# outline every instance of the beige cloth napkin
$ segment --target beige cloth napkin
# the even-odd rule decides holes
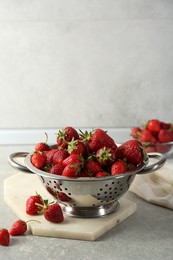
[[[154,172],[148,174],[140,175],[136,175],[136,176],[129,190],[133,192],[137,195],[142,198],[148,202],[172,209],[173,209],[173,161],[172,159],[168,159],[162,168]]]

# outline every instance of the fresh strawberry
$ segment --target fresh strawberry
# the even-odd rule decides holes
[[[118,158],[122,160],[124,159],[128,162],[126,163],[132,163],[136,165],[137,165],[143,162],[145,156],[145,152],[144,151],[141,143],[137,140],[130,140],[128,141],[127,141],[118,147],[116,151],[117,155]]]
[[[116,150],[110,149],[112,148],[103,147],[99,149],[96,153],[96,158],[97,160],[102,166],[107,165],[112,165],[113,163],[116,159]]]
[[[117,147],[117,146],[114,141],[107,133],[107,132],[99,128],[96,129],[89,133],[87,131],[84,133],[80,132],[82,133],[81,136],[83,139],[83,140],[87,142],[90,150],[93,152],[95,152],[101,148],[105,146],[109,148],[116,149]]]
[[[98,161],[94,161],[91,157],[91,159],[88,159],[85,163],[85,171],[86,171],[88,172],[90,176],[95,176],[97,173],[102,171],[102,167],[100,163]]]
[[[161,120],[160,125],[161,125],[161,129],[170,129],[172,127],[171,124],[171,123],[162,122]]]
[[[53,162],[54,164],[61,163],[62,163],[62,161],[66,159],[69,155],[69,154],[66,149],[58,149],[57,151],[53,156]]]
[[[70,126],[66,126],[66,127],[59,131],[57,135],[57,141],[58,147],[65,148],[67,147],[67,142],[70,142],[72,139],[73,137],[74,139],[75,140],[79,139],[79,135],[77,131],[72,127]]]
[[[158,134],[158,139],[160,143],[161,141],[161,143],[173,141],[173,131],[171,131],[167,129],[161,129]]]
[[[79,140],[74,140],[74,138],[69,142],[68,143],[68,147],[67,149],[69,154],[79,154],[84,155],[85,153],[85,146],[84,142],[82,142]]]
[[[139,137],[141,132],[141,128],[137,127],[133,127],[131,130],[131,136],[136,139],[138,139],[138,137]]]
[[[111,175],[106,172],[102,171],[99,172],[96,172],[98,173],[94,176],[97,178],[105,177],[109,175]]]
[[[127,172],[128,168],[127,170],[127,165],[125,161],[122,160],[114,162],[112,166],[111,167],[111,175],[121,174],[125,172]]]
[[[147,142],[156,143],[157,140],[156,139],[152,133],[153,132],[151,132],[147,129],[143,129],[138,136],[138,140],[141,142]]]
[[[71,199],[68,195],[63,192],[59,192],[58,195],[58,199],[63,202],[67,202],[71,200]]]
[[[22,235],[27,231],[27,223],[24,221],[19,219],[17,220],[13,223],[9,232],[9,233],[11,236]]]
[[[9,246],[10,240],[10,235],[7,229],[3,228],[0,228],[0,245],[5,246]]]
[[[44,216],[47,221],[55,223],[60,223],[64,221],[64,218],[62,210],[60,205],[56,203],[52,204],[46,204],[46,206],[44,210]]]
[[[160,121],[156,119],[150,119],[152,120],[148,120],[147,127],[149,131],[154,132],[159,132],[161,128]]]
[[[52,149],[48,151],[45,152],[46,159],[46,163],[49,164],[53,162],[53,158],[54,154],[59,150],[55,148],[53,149]]]
[[[37,152],[35,152],[31,157],[31,162],[33,165],[34,166],[39,169],[40,169],[45,166],[46,162],[46,157],[43,153]]]
[[[83,165],[84,159],[82,155],[76,154],[72,154],[70,155],[62,161],[62,164],[63,166],[67,166],[69,164],[76,164],[76,163],[81,165],[82,167]]]
[[[64,169],[64,165],[63,167],[62,163],[58,163],[54,165],[53,165],[50,170],[50,173],[57,175],[61,175]]]
[[[48,137],[47,133],[45,133],[46,137],[46,142],[42,142],[38,143],[35,147],[35,151],[40,151],[41,152],[50,150],[50,148],[48,144],[47,143]]]
[[[36,203],[39,204],[43,205],[43,201],[42,197],[38,194],[36,192],[36,195],[33,195],[29,197],[26,201],[26,213],[29,215],[36,215],[40,214],[40,206],[36,205]]]
[[[71,163],[66,166],[65,167],[62,173],[62,176],[73,178],[79,177],[81,169],[81,167],[79,163]]]

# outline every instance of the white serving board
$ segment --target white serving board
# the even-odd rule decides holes
[[[117,212],[115,212],[104,217],[90,218],[77,218],[66,216],[64,213],[64,222],[62,223],[56,224],[49,222],[45,219],[43,215],[39,216],[30,216],[26,214],[25,209],[25,204],[28,197],[35,194],[36,191],[45,199],[52,201],[52,197],[46,190],[37,176],[33,174],[28,174],[20,172],[4,180],[4,199],[8,206],[13,210],[17,217],[25,221],[33,219],[40,221],[41,223],[34,222],[32,221],[28,223],[28,229],[33,235],[40,236],[44,236],[53,237],[74,239],[85,240],[95,240],[108,231],[126,219],[136,211],[136,204],[129,200],[124,198],[120,199],[120,207]]]

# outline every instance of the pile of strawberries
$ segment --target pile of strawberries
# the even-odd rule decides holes
[[[146,152],[167,152],[170,148],[169,144],[163,145],[164,144],[173,141],[173,124],[164,122],[157,119],[151,119],[147,121],[147,123],[140,127],[133,127],[131,131],[131,136],[136,139],[140,141],[145,147]]]
[[[37,168],[55,175],[61,175],[65,177],[77,178],[80,177],[102,177],[110,175],[120,174],[134,169],[145,160],[145,152],[144,152],[140,142],[136,140],[130,140],[118,147],[114,140],[111,137],[104,129],[96,128],[89,132],[88,131],[82,132],[81,130],[77,131],[74,127],[68,126],[58,132],[56,136],[56,145],[51,147],[45,142],[38,143],[35,147],[35,150],[31,157],[32,164]]]

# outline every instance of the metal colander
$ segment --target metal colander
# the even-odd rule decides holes
[[[63,205],[63,209],[65,213],[71,216],[82,217],[97,217],[106,215],[116,211],[119,207],[119,200],[128,190],[134,179],[137,174],[144,174],[152,172],[162,167],[166,160],[165,155],[158,153],[152,153],[148,155],[148,159],[134,171],[132,171],[117,175],[98,178],[89,177],[71,178],[64,177],[60,175],[56,175],[45,172],[34,167],[31,162],[30,158],[32,154],[28,154],[24,153],[25,159],[25,165],[20,168],[20,164],[15,162],[14,157],[18,155],[22,156],[23,153],[15,153],[10,156],[9,159],[10,164],[14,167],[22,170],[29,171],[36,174],[39,178],[46,189],[55,199]],[[150,158],[155,159],[156,162],[151,164],[150,162]]]

